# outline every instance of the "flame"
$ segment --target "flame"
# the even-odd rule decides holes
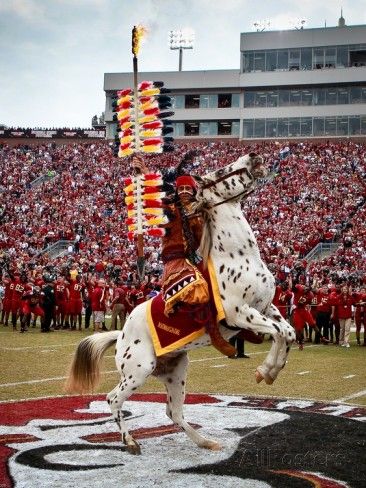
[[[135,25],[132,31],[132,53],[137,57],[139,52],[142,41],[147,32],[146,28],[140,24],[136,26]]]

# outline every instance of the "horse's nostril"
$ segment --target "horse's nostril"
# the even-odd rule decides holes
[[[250,154],[249,152],[249,157],[252,158],[256,158],[258,155],[256,153],[252,152]]]

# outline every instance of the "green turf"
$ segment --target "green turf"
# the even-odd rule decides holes
[[[255,368],[261,363],[270,347],[270,342],[266,341],[260,345],[246,344],[246,353],[250,355],[250,359],[229,360],[211,347],[191,351],[187,388],[187,392],[203,392],[221,394],[256,395],[301,398],[329,401],[338,400],[365,391],[365,395],[346,400],[347,404],[366,405],[365,373],[366,369],[366,347],[357,347],[352,334],[352,347],[348,349],[330,345],[326,346],[306,344],[304,350],[300,352],[295,345],[290,353],[288,363],[273,385],[256,384],[254,377]],[[41,334],[38,327],[24,334],[13,332],[11,328],[0,326],[0,401],[59,395],[63,394],[62,386],[70,360],[78,342],[90,332],[82,331],[58,331],[48,334]],[[106,354],[103,365],[104,374],[98,392],[107,392],[115,386],[119,377],[115,369],[113,347]],[[162,385],[152,377],[139,391],[163,391]]]

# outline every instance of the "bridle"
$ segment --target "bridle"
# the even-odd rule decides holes
[[[244,168],[240,168],[229,173],[223,175],[216,180],[210,181],[205,184],[201,186],[202,190],[211,188],[221,182],[226,180],[231,177],[240,174],[245,173],[250,180],[248,186],[252,185],[254,181],[254,177],[245,166]],[[248,192],[246,188],[241,192],[229,198],[223,200],[213,205],[208,208],[213,208],[238,198],[245,194],[248,194],[254,191],[254,187]]]

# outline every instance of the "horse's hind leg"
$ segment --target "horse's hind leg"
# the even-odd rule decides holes
[[[167,391],[167,401],[166,412],[168,417],[177,425],[182,428],[189,438],[200,447],[213,450],[218,450],[222,448],[216,441],[205,438],[200,434],[184,420],[183,413],[183,405],[185,398],[185,386],[186,382],[188,361],[187,354],[184,352],[177,356],[171,357],[164,356],[158,359],[156,371],[152,374],[164,383]]]
[[[107,395],[107,400],[111,409],[112,414],[115,421],[121,434],[123,443],[127,446],[127,450],[132,454],[141,454],[141,450],[138,443],[128,431],[122,412],[122,406],[124,401],[128,399],[135,390],[144,383],[147,377],[151,374],[155,367],[156,361],[155,355],[144,350],[144,357],[138,357],[134,360],[128,359],[129,353],[119,366],[121,377],[119,384]]]

